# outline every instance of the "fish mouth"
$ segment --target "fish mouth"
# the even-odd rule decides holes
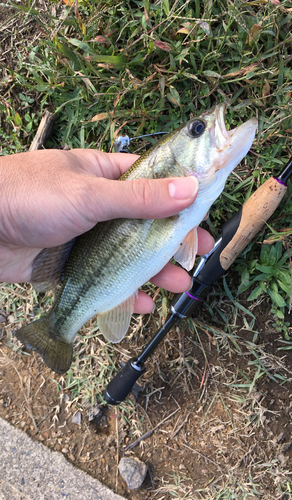
[[[230,145],[230,134],[228,130],[227,132],[225,121],[225,115],[227,107],[227,103],[225,101],[224,103],[217,105],[215,109],[215,119],[214,126],[210,129],[211,140],[218,151],[224,149]]]
[[[225,119],[225,115],[228,105],[225,101],[224,103],[217,105],[215,109],[215,119],[214,128],[210,130],[211,135],[211,139],[214,145],[219,152],[229,147],[234,145],[235,141],[237,146],[240,144],[240,140],[249,140],[250,136],[254,137],[258,122],[256,118],[254,117],[237,127],[228,131],[226,128]]]
[[[218,154],[219,153],[220,160],[216,166],[215,171],[223,168],[235,158],[244,157],[250,148],[254,139],[258,123],[257,119],[254,117],[235,128],[228,131],[225,124],[225,113],[228,105],[225,101],[224,103],[217,105],[215,109],[215,117],[214,124],[210,130],[210,140]]]

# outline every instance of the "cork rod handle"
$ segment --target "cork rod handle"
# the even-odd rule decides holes
[[[274,178],[270,178],[245,202],[242,208],[242,215],[239,226],[233,237],[220,254],[220,263],[223,269],[227,270],[241,252],[250,242],[273,213],[285,194],[287,187],[282,184]]]

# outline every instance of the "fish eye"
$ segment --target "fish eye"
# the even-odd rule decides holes
[[[204,121],[198,119],[193,121],[189,124],[188,131],[193,138],[195,138],[201,136],[204,131],[205,131],[206,125]]]

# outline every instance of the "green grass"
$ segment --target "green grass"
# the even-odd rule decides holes
[[[224,100],[231,102],[226,117],[229,128],[236,126],[253,116],[258,116],[259,128],[252,150],[228,180],[223,194],[210,211],[209,229],[216,237],[222,225],[264,181],[281,170],[291,155],[292,113],[291,99],[292,85],[292,3],[285,0],[278,5],[269,1],[203,1],[113,1],[81,0],[73,5],[46,0],[46,9],[36,1],[29,0],[11,8],[0,28],[2,54],[0,62],[0,118],[1,154],[5,155],[28,150],[37,128],[42,111],[47,108],[57,113],[56,126],[48,147],[93,148],[111,151],[116,134],[137,135],[172,130],[192,116]],[[248,350],[249,362],[247,373],[236,372],[230,383],[238,398],[247,401],[259,379],[266,376],[285,384],[286,370],[257,346],[258,331],[254,330],[254,341],[243,345],[237,335],[237,319],[240,314],[246,328],[253,330],[255,323],[253,307],[258,300],[268,301],[274,311],[277,328],[286,332],[283,349],[291,350],[290,331],[283,319],[290,301],[291,250],[291,183],[287,195],[267,226],[244,252],[233,267],[233,275],[222,280],[210,298],[208,309],[216,326],[202,326],[213,337],[217,350],[224,349],[231,355],[242,356]],[[100,393],[117,369],[117,356],[130,357],[126,350],[105,345],[96,332],[96,323],[92,321],[87,338],[78,337],[75,347],[77,354],[68,375],[61,382],[69,388],[77,402],[82,398],[93,403],[96,393]],[[38,307],[32,311],[32,303],[37,301],[34,290],[3,285],[0,290],[1,307],[18,322],[50,305],[51,298],[41,299]],[[215,483],[196,493],[196,498],[258,498],[257,479],[231,475],[223,479],[224,486]],[[161,492],[182,498],[189,493],[187,478],[173,477]],[[196,369],[191,358],[180,356],[181,375],[175,375],[174,381],[187,386]],[[278,499],[291,495],[291,484],[284,475],[278,482]],[[166,294],[158,296],[158,313],[154,320],[160,325],[166,314]],[[132,328],[132,337],[146,326],[138,318]],[[132,410],[128,402],[120,410],[125,421]],[[100,372],[97,378],[90,370],[95,363],[99,364]],[[251,298],[249,310],[242,305],[242,298]],[[170,374],[177,370],[177,361],[170,361]],[[196,326],[189,325],[196,334],[197,347],[201,346]],[[0,5],[1,9],[14,4],[9,1]],[[260,410],[256,411],[256,420],[260,423]],[[242,279],[243,284],[238,294],[238,285]],[[276,470],[273,463],[267,470]],[[147,382],[151,393],[151,378]]]
[[[12,54],[17,63],[16,70],[4,71],[2,85],[6,93],[2,105],[2,126],[14,134],[14,149],[28,147],[36,128],[36,117],[46,105],[57,112],[58,118],[51,146],[97,147],[106,151],[111,149],[116,131],[120,130],[131,135],[172,130],[195,113],[225,99],[231,101],[227,120],[231,127],[254,115],[259,117],[259,129],[253,155],[248,156],[237,176],[231,176],[224,194],[213,211],[214,226],[221,225],[222,217],[232,214],[261,182],[283,166],[289,154],[287,147],[292,129],[291,110],[292,71],[289,64],[291,56],[291,14],[284,0],[280,8],[269,2],[204,2],[176,1],[171,4],[167,1],[157,2],[88,2],[80,0],[77,10],[48,1],[48,12],[44,15],[33,1],[18,11],[24,22],[29,18],[37,21],[38,31],[33,38],[28,28],[28,45],[12,47]],[[13,100],[8,89],[12,87],[19,97]]]

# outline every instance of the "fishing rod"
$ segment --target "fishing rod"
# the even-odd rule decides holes
[[[292,160],[291,158],[278,177],[272,177],[259,187],[242,206],[222,227],[222,231],[212,250],[201,258],[198,264],[192,271],[192,286],[188,291],[175,295],[171,305],[171,313],[165,323],[149,342],[138,357],[130,359],[107,386],[104,392],[104,398],[110,405],[117,405],[125,399],[138,379],[145,371],[145,362],[152,354],[155,349],[169,331],[179,319],[191,317],[198,307],[206,298],[214,283],[224,274],[243,250],[249,244],[273,213],[286,193],[288,180],[292,172]]]

